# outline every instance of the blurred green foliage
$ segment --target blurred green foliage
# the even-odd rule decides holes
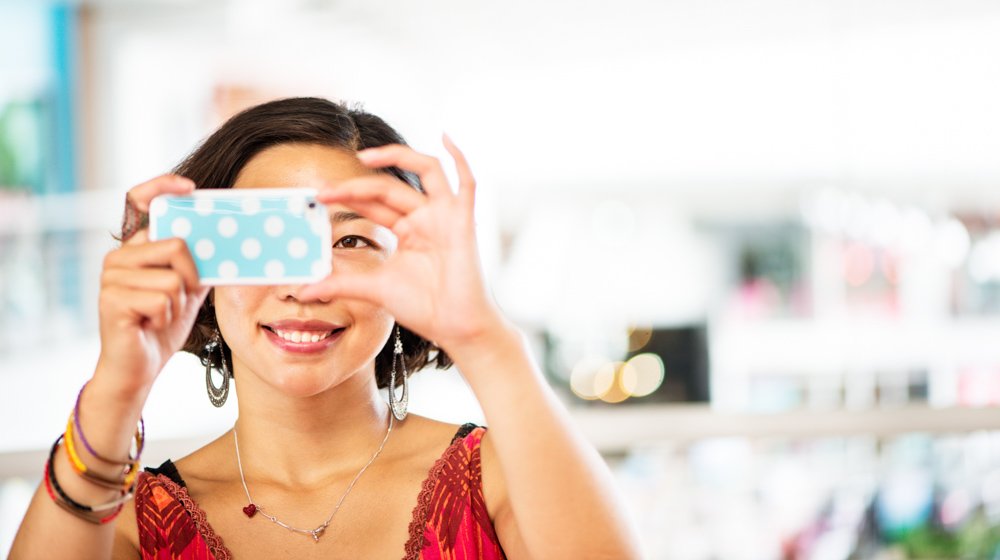
[[[42,100],[11,101],[0,104],[0,190],[25,190],[38,193],[42,191],[44,179],[44,156],[43,145],[44,113]]]
[[[908,558],[917,559],[951,559],[1000,560],[1000,526],[990,523],[980,510],[955,531],[947,531],[941,527],[924,526],[905,535],[900,542]]]

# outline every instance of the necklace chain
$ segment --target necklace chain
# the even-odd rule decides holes
[[[263,507],[253,501],[246,483],[239,448],[237,431],[234,424],[233,430],[237,461],[242,485],[251,508],[255,508],[255,512],[260,514],[272,522],[290,531],[310,535],[316,543],[328,527],[336,514],[360,477],[381,453],[388,439],[393,427],[393,415],[390,411],[387,431],[380,445],[371,458],[356,475],[338,501],[328,518],[314,529],[301,529],[287,524],[265,511]]]

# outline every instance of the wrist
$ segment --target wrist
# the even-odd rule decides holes
[[[462,332],[446,339],[439,339],[435,341],[436,345],[443,350],[455,361],[460,360],[462,356],[487,350],[495,346],[520,337],[520,333],[504,316],[494,309],[478,314],[478,319],[473,323],[467,323]]]
[[[86,386],[87,400],[93,403],[119,413],[132,413],[137,419],[140,414],[148,395],[150,387],[140,383],[122,383],[120,372],[113,372],[100,361],[92,378]]]
[[[499,313],[483,322],[481,327],[459,338],[452,339],[438,344],[461,371],[471,370],[470,366],[475,363],[493,360],[505,356],[510,356],[513,351],[523,348],[524,342],[522,332]]]

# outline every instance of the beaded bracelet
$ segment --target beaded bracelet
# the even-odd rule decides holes
[[[80,421],[80,403],[83,391],[89,383],[89,380],[81,387],[76,399],[73,412],[75,426],[77,435],[87,451],[94,457],[106,463],[113,464],[125,464],[137,462],[143,450],[144,436],[144,421],[141,417],[137,428],[137,448],[135,457],[129,456],[126,461],[108,459],[97,453],[90,444],[86,438],[83,432]],[[138,436],[141,432],[141,437]]]
[[[90,470],[78,455],[74,442],[74,426],[73,415],[70,416],[64,436],[63,436],[68,457],[75,472],[92,483],[110,489],[129,489],[132,485],[140,466],[138,460],[126,465],[123,471],[124,478],[120,480],[111,479],[95,473]],[[142,438],[137,431],[136,438]],[[136,444],[141,447],[141,440]]]
[[[125,505],[123,504],[118,505],[114,512],[103,518],[95,518],[75,509],[57,497],[54,493],[48,476],[43,477],[46,490],[50,498],[61,508],[75,516],[86,521],[96,524],[105,524],[116,518]],[[47,463],[46,468],[49,468]]]
[[[105,524],[114,519],[121,511],[125,503],[134,497],[134,492],[122,490],[119,498],[107,503],[94,506],[89,506],[79,503],[68,496],[59,484],[56,478],[54,466],[54,457],[60,443],[64,439],[64,435],[60,435],[54,443],[51,449],[50,454],[45,466],[44,481],[47,492],[51,499],[67,511],[84,520],[97,524]],[[94,517],[87,514],[95,514],[110,509],[115,511],[104,517]]]

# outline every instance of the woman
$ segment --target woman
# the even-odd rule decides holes
[[[476,185],[462,153],[445,138],[458,169],[458,194],[453,192],[437,159],[409,150],[397,133],[378,117],[320,99],[304,98],[268,102],[231,118],[175,170],[129,191],[122,246],[104,260],[100,301],[101,352],[94,375],[85,386],[15,540],[11,558],[483,558],[636,558],[637,543],[613,494],[609,473],[598,455],[577,434],[534,363],[520,333],[499,311],[483,282],[472,219]],[[162,193],[189,193],[195,188],[247,188],[317,185],[333,219],[333,273],[311,285],[201,287],[190,253],[180,239],[149,242],[143,220],[152,198]],[[185,458],[137,475],[129,464],[144,402],[160,370],[173,353],[182,349],[201,355],[204,365],[232,373],[240,413],[234,428]],[[407,413],[395,390],[409,370],[455,363],[483,407],[489,427],[455,426]],[[214,386],[208,378],[209,399],[220,405],[230,385]],[[381,399],[377,388],[390,386],[391,408]]]

